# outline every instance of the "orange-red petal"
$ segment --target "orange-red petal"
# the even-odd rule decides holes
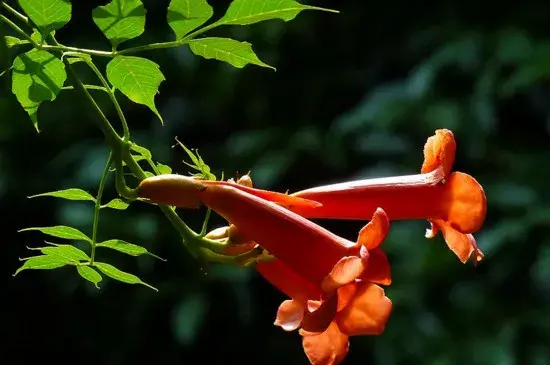
[[[346,356],[349,350],[349,339],[347,335],[341,333],[336,323],[332,322],[328,328],[323,333],[314,335],[307,334],[303,331],[300,332],[304,335],[303,340],[303,347],[307,357],[312,365],[335,365],[341,363]]]
[[[366,282],[356,283],[357,291],[346,307],[336,315],[336,321],[341,331],[348,336],[357,335],[375,335],[380,334],[384,331],[386,323],[392,310],[392,303],[390,299],[386,297],[383,289],[377,285]]]
[[[422,173],[427,173],[433,171],[439,166],[443,166],[446,175],[450,174],[455,157],[456,151],[456,144],[453,133],[447,129],[440,129],[435,131],[435,135],[428,138],[428,139],[424,147],[424,161],[421,170]]]
[[[308,306],[303,319],[301,328],[309,333],[320,333],[326,330],[336,315],[338,303],[338,297],[334,295],[322,301],[309,301]]]
[[[330,293],[340,287],[354,281],[356,279],[360,276],[365,269],[368,258],[369,257],[363,258],[356,256],[347,256],[339,260],[334,266],[328,276],[324,278],[321,284],[322,290],[326,293]]]
[[[452,224],[454,228],[463,233],[471,233],[475,232],[481,228],[485,220],[487,207],[486,198],[484,191],[480,184],[470,175],[460,172],[453,172],[448,177],[445,184],[440,204],[444,207],[447,212],[447,216],[445,220]]]
[[[383,252],[380,248],[376,248],[369,251],[369,259],[365,269],[361,275],[360,279],[371,282],[376,284],[385,285],[391,285],[391,273],[389,261],[385,252]]]
[[[286,331],[293,331],[299,328],[301,324],[304,317],[304,307],[298,302],[294,300],[284,300],[281,304],[278,309],[276,319],[273,325],[279,326]]]
[[[208,186],[219,186],[221,185],[230,186],[255,196],[278,204],[288,209],[308,208],[308,209],[321,207],[323,205],[316,201],[267,190],[258,189],[248,186],[248,184],[228,181],[201,181]]]
[[[357,291],[357,286],[355,282],[354,282],[341,287],[337,289],[338,303],[337,312],[339,312],[349,304],[349,303],[355,295]]]
[[[371,221],[360,230],[357,242],[359,245],[363,245],[369,250],[373,249],[377,247],[383,242],[387,235],[389,231],[389,219],[385,212],[382,208],[377,208],[372,217]]]
[[[440,220],[436,220],[432,222],[432,226],[437,226],[441,231],[446,243],[451,251],[453,251],[460,260],[463,263],[467,262],[470,257],[474,256],[474,262],[476,263],[482,260],[484,256],[480,249],[478,247],[475,239],[472,234],[464,234],[458,231],[445,222]]]

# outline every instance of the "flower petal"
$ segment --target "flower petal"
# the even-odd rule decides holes
[[[312,365],[335,365],[341,363],[346,356],[349,350],[349,340],[348,336],[341,333],[337,325],[333,322],[323,333],[315,335],[305,335],[303,338],[303,347],[307,357]]]
[[[453,133],[447,129],[440,129],[435,131],[435,135],[428,138],[428,139],[424,147],[424,161],[421,170],[422,173],[427,173],[433,171],[439,166],[443,166],[446,176],[450,174],[455,157],[456,151],[456,144]]]
[[[281,193],[272,191],[253,188],[246,183],[237,181],[238,182],[226,181],[218,181],[204,180],[202,184],[209,186],[230,186],[263,199],[276,203],[288,209],[297,209],[302,208],[307,209],[317,208],[322,206],[322,204],[316,201]]]
[[[445,222],[440,220],[435,220],[432,224],[439,227],[447,245],[457,256],[460,260],[463,263],[467,262],[470,257],[474,254],[474,262],[477,263],[483,259],[484,255],[478,247],[475,238],[470,234],[464,234],[458,231]]]
[[[310,333],[320,333],[324,332],[333,320],[336,314],[338,303],[338,296],[333,295],[324,301],[308,301],[308,308],[305,312],[301,328]]]
[[[453,172],[447,177],[444,187],[441,201],[440,203],[446,212],[446,216],[445,220],[461,233],[474,233],[482,227],[486,216],[487,206],[486,197],[483,189],[479,183],[470,175],[460,172]]]
[[[286,300],[281,303],[278,309],[276,319],[273,325],[279,326],[286,331],[293,331],[299,328],[302,322],[304,315],[304,309],[301,304],[294,300]]]
[[[392,309],[392,303],[390,299],[386,297],[382,288],[377,285],[366,282],[357,283],[357,291],[355,295],[344,309],[337,314],[336,321],[342,333],[349,335],[375,335],[383,332]]]
[[[361,275],[365,268],[368,258],[365,259],[357,256],[346,256],[339,260],[334,266],[329,275],[324,278],[321,284],[321,288],[325,293],[329,293],[335,290],[339,287],[354,281],[356,279]]]
[[[374,213],[370,222],[363,227],[359,233],[357,244],[359,245],[363,245],[369,250],[373,249],[377,247],[383,242],[387,235],[389,231],[389,219],[385,212],[382,208],[378,208]]]
[[[355,282],[343,286],[337,289],[338,301],[337,313],[338,312],[339,312],[348,305],[355,295],[357,291],[357,286]]]
[[[385,252],[383,252],[380,248],[376,248],[369,251],[369,257],[368,262],[364,271],[361,275],[360,279],[371,282],[376,284],[385,285],[391,285],[391,273],[389,261]]]

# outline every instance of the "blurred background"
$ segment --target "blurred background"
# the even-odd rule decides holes
[[[218,176],[223,169],[226,177],[251,170],[256,187],[285,191],[353,179],[419,172],[424,142],[438,128],[452,128],[458,145],[455,169],[471,174],[484,186],[489,203],[486,224],[476,236],[486,259],[477,267],[461,264],[439,236],[431,241],[424,238],[427,221],[395,222],[385,246],[392,265],[393,283],[386,291],[395,307],[383,336],[353,338],[345,364],[501,365],[550,364],[550,198],[548,183],[550,179],[550,30],[548,1],[528,0],[522,2],[470,1],[379,2],[326,0],[308,4],[338,9],[342,13],[304,12],[288,23],[275,20],[247,27],[224,27],[208,33],[251,42],[260,59],[276,67],[277,71],[251,66],[240,69],[192,55],[187,47],[143,53],[159,64],[166,78],[155,101],[165,121],[164,127],[148,109],[120,97],[135,141],[151,149],[156,160],[172,166],[175,172],[187,174],[181,150],[172,148],[176,136],[190,148],[197,148]],[[38,113],[42,133],[38,134],[11,92],[11,77],[0,77],[0,205],[2,209],[2,313],[0,362],[27,364],[39,360],[67,364],[191,364],[196,363],[307,364],[298,333],[287,333],[272,325],[278,305],[285,298],[252,270],[213,265],[206,267],[192,259],[163,215],[153,206],[134,204],[125,211],[101,211],[99,239],[119,238],[145,247],[168,261],[101,251],[99,257],[159,288],[159,294],[145,287],[104,280],[99,291],[69,267],[50,271],[26,271],[12,277],[28,247],[43,246],[44,236],[36,232],[16,233],[24,227],[64,224],[91,233],[92,204],[47,198],[27,199],[29,195],[76,186],[95,194],[108,152],[88,103],[75,91],[63,91],[55,102],[42,104]],[[56,34],[61,43],[107,50],[110,46],[91,19],[91,9],[106,1],[74,1],[72,22]],[[123,46],[173,39],[165,18],[168,0],[145,1],[147,12],[146,33]],[[353,241],[364,222],[322,221],[324,226]],[[203,214],[181,211],[183,219],[198,231]],[[16,50],[1,48],[0,70],[8,68]],[[116,114],[106,97],[95,93],[105,113],[116,122]],[[223,14],[229,1],[210,1],[217,17]],[[104,199],[116,197],[111,178]],[[91,83],[93,76],[79,64],[79,73]],[[222,225],[222,219],[214,218],[212,228]],[[97,60],[103,70],[106,60]]]

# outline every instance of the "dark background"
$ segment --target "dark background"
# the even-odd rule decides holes
[[[550,178],[550,90],[546,80],[550,73],[550,2],[533,0],[505,3],[494,1],[346,1],[313,3],[342,11],[340,15],[305,11],[290,23],[274,20],[247,27],[224,27],[208,33],[251,42],[260,59],[276,67],[277,71],[251,66],[240,69],[192,55],[186,47],[142,53],[158,63],[166,77],[155,100],[165,122],[164,128],[148,109],[120,97],[135,140],[151,149],[156,159],[173,167],[176,172],[187,173],[181,150],[171,148],[176,136],[189,147],[197,148],[216,173],[231,176],[251,170],[257,187],[286,191],[355,178],[416,173],[421,168],[423,143],[438,128],[452,128],[458,145],[455,169],[474,175],[484,187],[488,200],[487,224],[475,235],[487,258],[477,267],[461,264],[440,238],[425,240],[426,221],[395,222],[385,246],[392,264],[393,284],[386,290],[395,307],[383,336],[351,338],[351,351],[344,364],[447,364],[550,365],[550,203],[548,185]],[[66,224],[90,233],[92,205],[49,198],[26,199],[31,194],[78,186],[94,194],[109,150],[93,120],[97,115],[76,91],[63,91],[55,102],[42,104],[39,111],[40,134],[36,134],[29,119],[12,94],[10,76],[0,78],[0,205],[2,209],[2,308],[0,362],[4,364],[50,362],[61,364],[191,364],[196,363],[307,364],[298,333],[287,333],[272,325],[278,304],[285,298],[253,271],[214,265],[205,269],[186,252],[172,227],[155,207],[135,203],[126,211],[103,211],[99,239],[120,238],[145,247],[169,261],[130,257],[114,252],[100,252],[100,259],[133,273],[160,289],[158,294],[144,287],[104,280],[100,290],[83,281],[72,267],[48,271],[26,271],[12,278],[21,258],[30,255],[24,246],[41,247],[44,237],[36,232],[16,233],[24,227]],[[91,9],[106,2],[73,1],[73,21],[56,34],[61,43],[99,49],[111,47],[91,20]],[[123,46],[174,39],[165,21],[167,1],[146,1],[147,15],[146,33]],[[352,241],[364,222],[326,222],[322,224]],[[187,223],[199,230],[202,213],[180,212]],[[5,70],[15,55],[0,48],[0,67]],[[117,117],[106,96],[95,93],[109,117]],[[225,11],[228,1],[211,1],[218,17]],[[105,199],[116,197],[110,178]],[[78,71],[87,80],[94,80],[82,65]],[[97,59],[102,70],[107,60]],[[212,228],[223,222],[214,218]]]

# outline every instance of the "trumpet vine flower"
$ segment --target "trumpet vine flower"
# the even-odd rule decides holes
[[[298,274],[321,288],[328,293],[358,278],[370,279],[364,275],[380,276],[374,279],[384,283],[390,283],[389,266],[384,253],[377,250],[389,230],[389,223],[384,210],[378,209],[373,215],[373,220],[361,230],[357,242],[353,242],[338,236],[301,216],[278,204],[247,192],[241,188],[254,189],[231,183],[198,181],[192,178],[179,175],[160,175],[142,181],[138,189],[139,196],[152,202],[194,208],[201,202],[222,216],[230,223],[238,227],[240,233],[246,240],[255,242]],[[310,201],[282,194],[277,195],[287,207],[306,206],[311,205]],[[269,194],[270,198],[278,193]],[[368,265],[373,268],[367,270]]]
[[[199,182],[189,177],[168,175],[143,180],[138,190],[140,196],[153,202],[194,208],[201,202],[223,216],[231,225],[210,232],[207,236],[212,239],[220,239],[232,237],[231,242],[238,247],[254,247],[256,242],[278,260],[259,263],[255,266],[261,275],[291,298],[280,305],[275,323],[288,331],[300,328],[305,352],[312,364],[337,364],[347,355],[349,344],[348,337],[354,335],[369,335],[383,332],[392,308],[391,302],[385,295],[383,289],[374,283],[387,284],[391,282],[389,266],[386,255],[379,247],[389,231],[389,221],[383,209],[377,209],[371,220],[360,232],[357,242],[352,242],[340,237],[279,205],[252,194],[229,183],[220,182],[214,183]],[[282,204],[292,207],[313,205],[306,200],[285,196]]]
[[[340,363],[348,353],[349,345],[349,336],[358,335],[376,335],[383,332],[392,309],[392,303],[385,295],[384,290],[379,286],[367,281],[357,280],[338,288],[335,295],[327,297],[319,287],[306,280],[291,270],[279,260],[256,263],[256,270],[268,281],[291,299],[283,301],[278,310],[274,324],[287,331],[293,331],[299,328],[302,336],[303,348],[311,364],[318,365],[330,365]],[[243,238],[238,233],[236,227],[232,225],[213,230],[206,236],[230,239],[231,243],[237,247],[249,246],[256,243],[239,240]]]
[[[471,176],[461,172],[451,172],[455,156],[456,146],[453,134],[450,130],[441,129],[436,131],[435,135],[429,138],[424,148],[424,162],[421,169],[421,174],[395,177],[354,181],[317,187],[296,192],[292,196],[317,201],[321,205],[295,206],[288,208],[307,218],[354,219],[367,219],[379,207],[383,208],[391,220],[412,219],[428,219],[432,228],[426,232],[426,237],[431,238],[441,231],[448,246],[458,257],[464,263],[473,255],[477,263],[483,256],[472,234],[481,228],[486,216],[486,198],[482,186]]]

